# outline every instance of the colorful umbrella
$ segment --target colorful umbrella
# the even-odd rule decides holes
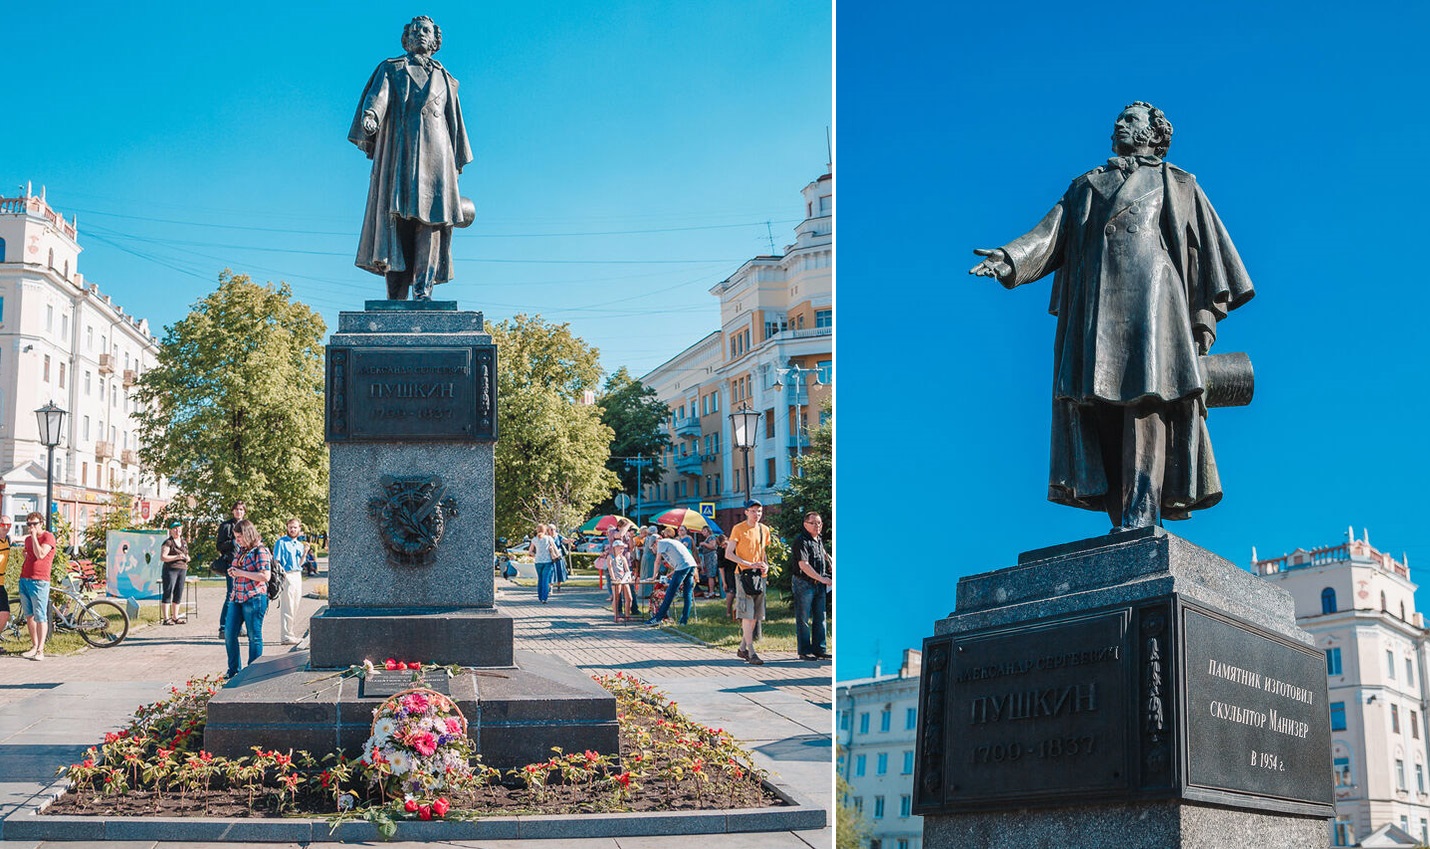
[[[619,523],[623,517],[616,515],[607,514],[593,517],[578,528],[578,532],[584,534],[600,534],[611,528],[615,527]]]
[[[651,520],[655,524],[696,529],[705,528],[716,534],[723,534],[724,532],[713,519],[707,518],[698,511],[685,508],[673,508],[658,515]]]

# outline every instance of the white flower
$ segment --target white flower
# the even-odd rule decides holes
[[[396,722],[390,717],[382,717],[376,721],[373,727],[373,735],[369,744],[375,743],[379,745],[386,742],[393,734],[396,730]]]
[[[388,757],[393,775],[404,775],[408,773],[412,766],[411,758],[406,752],[399,750],[394,750]]]

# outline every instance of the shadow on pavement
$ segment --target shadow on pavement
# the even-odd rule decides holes
[[[34,782],[45,786],[55,780],[57,775],[56,768],[78,761],[89,745],[77,745],[45,744],[41,745],[3,744],[0,748],[0,762],[4,763],[5,781],[10,782]]]
[[[832,742],[828,735],[802,735],[784,739],[756,747],[756,751],[776,761],[805,761],[830,763],[831,759]]]

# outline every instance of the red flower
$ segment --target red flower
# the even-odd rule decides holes
[[[325,788],[328,787],[332,778],[330,771],[324,770],[320,776],[320,785]]]
[[[388,658],[384,664],[384,668],[389,671],[397,670],[399,668],[398,663],[394,658]]]
[[[404,810],[410,813],[416,812],[419,806],[416,800],[409,798],[404,802]]]
[[[419,807],[418,814],[420,819],[426,821],[432,819],[432,807],[424,804]]]
[[[449,802],[443,797],[438,797],[432,804],[432,810],[438,817],[444,817],[450,808]]]
[[[85,768],[93,768],[94,764],[93,760],[87,759],[82,762],[81,766]]]
[[[211,761],[214,755],[202,749],[199,754],[200,760],[206,763]]]
[[[624,788],[629,788],[631,777],[630,773],[627,771],[615,776],[615,780]]]

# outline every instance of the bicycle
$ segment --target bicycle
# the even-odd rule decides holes
[[[61,586],[51,586],[48,611],[47,645],[50,636],[61,630],[75,632],[89,645],[98,648],[108,648],[119,644],[126,638],[130,625],[130,619],[124,607],[113,601],[97,597],[97,590],[91,579],[87,579],[78,571],[70,571]],[[22,641],[29,640],[24,618],[19,612],[19,599],[12,599],[12,616],[0,636],[9,636]]]

